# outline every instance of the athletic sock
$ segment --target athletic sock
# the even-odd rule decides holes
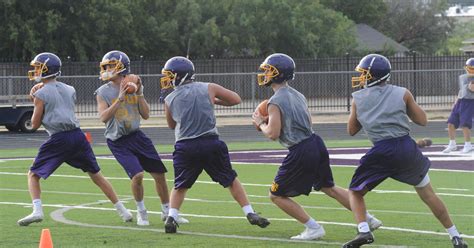
[[[144,200],[140,201],[136,201],[137,209],[137,210],[141,211],[145,211],[146,209],[144,204]]]
[[[448,232],[448,233],[451,239],[454,237],[457,237],[455,236],[459,237],[460,235],[455,225],[453,225],[453,226],[445,230]]]
[[[43,212],[41,199],[35,199],[32,201],[33,207],[33,214],[36,214],[43,215]]]
[[[368,212],[366,212],[366,219],[367,221],[373,218],[375,217]]]
[[[464,144],[465,147],[470,147],[471,146],[471,142],[469,141],[470,142],[465,142],[465,146]]]
[[[122,211],[126,210],[126,209],[124,205],[121,201],[119,201],[115,203],[114,206],[117,210]]]
[[[243,205],[242,209],[244,213],[246,216],[250,213],[254,213],[254,211],[251,205],[249,204],[244,206]]]
[[[313,229],[319,228],[320,227],[320,223],[319,225],[313,218],[311,218],[304,224],[305,226],[305,227]]]
[[[176,220],[178,219],[179,211],[178,209],[174,208],[169,208],[169,211],[168,216],[172,217]]]
[[[449,142],[449,146],[456,146],[456,141],[454,140],[450,140]]]
[[[161,204],[161,206],[162,212],[168,214],[169,210],[169,203],[164,203],[166,204]]]
[[[358,224],[358,231],[361,233],[365,233],[370,232],[370,229],[367,222],[362,222]]]

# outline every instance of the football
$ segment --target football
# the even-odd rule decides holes
[[[262,117],[267,117],[269,115],[268,112],[268,108],[267,110],[268,104],[268,100],[265,100],[261,102],[257,107],[258,112],[259,112],[261,116],[262,114]]]
[[[429,147],[430,146],[431,146],[433,142],[432,142],[431,138],[426,137],[422,139],[425,141],[425,145]]]
[[[419,148],[422,148],[427,147],[432,145],[432,141],[431,138],[422,138],[424,139],[420,139],[416,141],[417,144]]]
[[[126,84],[127,94],[133,94],[137,92],[137,85],[133,82],[127,82]]]
[[[140,77],[134,74],[129,74],[125,76],[122,82],[123,83],[127,85],[127,94],[132,94],[137,92],[138,88],[138,84],[140,83]]]

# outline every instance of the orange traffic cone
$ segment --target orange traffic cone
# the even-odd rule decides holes
[[[92,143],[92,137],[90,132],[85,132],[85,134],[86,138],[89,143]]]
[[[42,229],[42,231],[39,244],[39,248],[53,248],[52,238],[51,237],[50,230],[48,229]]]

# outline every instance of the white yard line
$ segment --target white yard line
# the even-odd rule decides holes
[[[61,208],[51,213],[51,217],[56,221],[68,224],[90,227],[105,228],[128,229],[133,228],[129,230],[144,230],[150,228],[140,228],[117,226],[107,226],[83,223],[67,220],[63,216],[64,212],[74,209],[81,209],[105,211],[115,211],[115,208],[93,207],[89,206],[104,202],[99,200],[98,202],[76,205],[50,204],[45,204],[42,206],[48,207]],[[394,227],[383,226],[379,229],[386,230],[433,235],[444,236],[448,236],[448,234],[444,232],[439,232],[424,230],[411,229]],[[181,215],[190,217],[205,218],[228,219],[247,219],[243,216],[220,216],[212,215],[190,214],[183,214]],[[243,239],[251,239],[271,241],[276,241],[293,242],[293,240],[262,237],[242,236]],[[323,224],[354,227],[357,226],[352,223],[321,221],[320,221],[318,221]],[[0,205],[8,205],[31,206],[31,203],[11,202],[0,202]],[[294,219],[286,218],[268,218],[272,221],[296,222]],[[211,234],[206,234],[205,236],[219,237],[230,238],[234,238],[235,235]],[[308,241],[311,243],[319,243],[340,245],[340,243],[317,241]],[[474,239],[474,235],[461,234],[462,238]],[[179,233],[195,235],[197,234],[194,232],[187,232],[179,231]],[[148,211],[149,214],[161,214],[161,212],[152,211]],[[159,232],[163,232],[163,229],[150,229]],[[213,236],[218,235],[220,236]]]
[[[433,214],[430,212],[402,211],[398,210],[384,210],[370,209],[370,212],[377,213],[391,213],[395,214],[412,215],[426,215],[430,216]],[[43,190],[42,193],[51,194],[77,195],[93,196],[104,197],[104,194],[100,193],[75,192],[57,191],[53,191]],[[185,198],[186,201],[208,203],[217,204],[215,203],[235,204],[235,201],[231,200],[216,200],[193,198]],[[311,206],[308,206],[302,205],[306,209],[317,209],[328,210],[347,211],[347,208],[337,207]],[[26,189],[0,188],[0,191],[25,192],[30,192]],[[256,202],[252,201],[252,205],[263,205],[270,206],[274,207],[275,205],[270,202]],[[474,217],[474,214],[450,214],[451,216],[462,217]],[[253,198],[268,198],[268,196],[248,195],[248,197]],[[122,202],[126,198],[131,198],[131,195],[118,195],[121,199]],[[150,199],[158,199],[158,196],[145,196],[145,198]]]
[[[416,191],[398,190],[372,190],[372,192],[384,194],[416,194]],[[53,177],[73,178],[84,179],[91,179],[88,176],[70,175],[54,174],[50,176]],[[445,193],[441,193],[437,192],[438,195],[448,196],[461,197],[466,197],[473,198],[474,196],[473,194],[467,194]],[[242,185],[246,186],[265,187],[269,187],[272,185],[268,184],[244,183],[242,181]],[[26,173],[8,172],[0,172],[0,175],[26,176]],[[111,180],[125,180],[129,181],[130,179],[127,177],[105,177],[106,179]],[[205,181],[197,180],[196,183],[203,184],[213,184],[217,185],[217,183],[212,181]],[[152,181],[155,179],[149,178],[145,178],[143,180]],[[311,194],[322,194],[324,193],[318,192],[311,192]],[[170,182],[174,182],[171,178],[166,180]]]
[[[436,188],[440,190],[444,190],[459,191],[470,191],[469,189],[455,188]]]

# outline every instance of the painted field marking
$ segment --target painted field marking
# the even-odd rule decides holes
[[[94,210],[103,211],[117,211],[113,208],[96,207],[92,207],[89,205],[93,205],[103,203],[103,201],[98,201],[98,202],[75,205],[53,204],[44,204],[43,207],[51,207],[56,208],[67,209],[67,211],[74,209]],[[433,235],[444,236],[448,236],[448,234],[444,232],[440,232],[424,230],[402,228],[394,227],[383,226],[378,229],[385,230],[415,233]],[[243,216],[221,216],[213,215],[191,214],[184,214],[180,214],[188,217],[205,218],[228,219],[247,219]],[[322,224],[354,227],[357,225],[352,223],[337,222],[321,221],[317,221]],[[10,202],[0,202],[0,205],[11,205],[28,206],[32,206],[32,203]],[[296,220],[291,218],[268,218],[269,220],[274,221],[296,222]],[[462,234],[462,238],[474,239],[474,235]],[[56,210],[51,213],[52,218],[57,221],[55,212],[57,212],[60,210]],[[148,211],[149,214],[154,214],[161,215],[161,212],[153,211]],[[294,240],[282,239],[287,242],[291,242]],[[309,241],[312,242],[324,242],[322,241]],[[164,230],[160,229],[161,233]],[[136,212],[135,209],[131,211]],[[180,231],[179,233],[185,233]],[[276,240],[280,242],[280,239]],[[188,233],[192,234],[193,232]]]
[[[473,161],[474,163],[474,158],[473,154],[453,153],[445,154],[447,153],[437,152],[423,152],[423,155],[428,156],[431,161]],[[348,153],[339,154],[331,154],[329,155],[330,159],[353,160],[359,160],[366,154],[364,153],[349,153],[351,151],[348,151]],[[284,158],[287,156],[284,154],[276,154],[274,155],[261,155],[261,157],[266,158]],[[432,156],[435,155],[437,156]]]
[[[433,214],[430,212],[402,211],[398,210],[382,210],[372,209],[369,211],[376,213],[385,213],[419,215],[426,215],[430,216]],[[43,190],[42,193],[56,194],[73,195],[78,195],[93,196],[104,197],[104,194],[98,193],[76,192],[53,191]],[[186,201],[205,203],[210,203],[214,204],[217,203],[232,204],[236,205],[236,202],[232,200],[214,200],[194,198],[185,198]],[[348,211],[346,208],[340,207],[309,206],[305,205],[302,205],[303,208],[308,209],[331,210]],[[30,192],[26,189],[18,189],[4,188],[0,188],[0,191],[26,192]],[[274,203],[268,202],[252,202],[252,205],[263,205],[268,206],[275,207]],[[450,214],[451,216],[462,217],[474,217],[474,214]],[[121,199],[122,202],[126,198],[132,198],[132,195],[118,195]],[[248,195],[248,197],[255,198],[268,198],[268,196]],[[159,199],[159,197],[155,196],[145,196],[146,199]],[[105,202],[109,202],[106,199]]]
[[[441,190],[445,190],[460,191],[471,191],[468,189],[454,188],[438,188],[437,189]]]
[[[400,190],[376,190],[376,189],[371,192],[386,194],[416,194],[416,191]],[[91,179],[88,176],[70,175],[54,174],[49,177],[75,178],[80,179]],[[461,197],[465,197],[474,198],[474,194],[467,194],[445,193],[436,193],[439,195],[448,196]],[[270,187],[270,184],[264,184],[248,183],[240,182],[244,186],[266,187]],[[9,172],[0,172],[0,176],[1,175],[26,176],[26,173]],[[130,179],[127,177],[105,177],[106,179],[111,180],[125,180],[129,181]],[[208,184],[217,185],[217,183],[212,181],[205,181],[197,180],[196,183],[203,184]],[[155,180],[151,178],[145,178],[142,180],[151,181]],[[312,192],[309,194],[322,194],[324,193],[318,192]],[[171,179],[167,179],[168,182],[175,182]]]
[[[232,161],[231,160],[232,164],[245,165],[264,165],[279,166],[282,164],[281,163],[255,162],[246,162]],[[430,171],[450,172],[467,173],[474,173],[474,170],[466,170],[444,169],[438,169],[430,168]],[[11,161],[30,161],[34,159],[35,158],[3,158],[5,159],[0,159],[0,162]],[[341,165],[331,165],[331,167],[342,168],[354,168],[358,166],[354,165],[345,165],[339,164]],[[97,159],[114,160],[116,159],[112,156],[106,155],[108,156],[96,156]],[[172,162],[172,160],[170,159],[162,159],[162,161]],[[1,165],[0,168],[2,168]]]

